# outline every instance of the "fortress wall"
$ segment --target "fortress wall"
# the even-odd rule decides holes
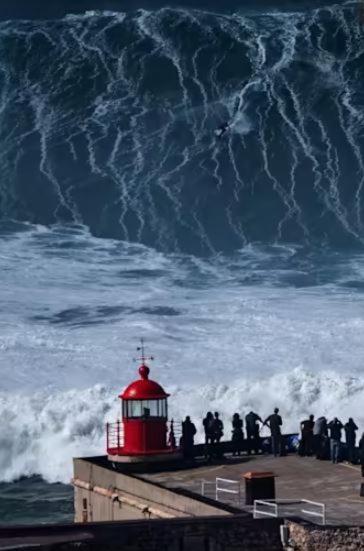
[[[322,527],[302,522],[299,523],[290,521],[286,521],[285,523],[289,530],[289,545],[284,548],[288,550],[293,549],[300,551],[341,551],[346,550],[355,551],[364,550],[364,527],[332,527],[328,526]]]

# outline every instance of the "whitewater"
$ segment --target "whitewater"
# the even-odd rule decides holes
[[[9,491],[31,496],[29,510],[34,514],[33,496],[48,495],[47,510],[59,498],[71,519],[71,495],[50,483],[70,481],[73,457],[105,453],[105,424],[120,415],[119,392],[137,376],[136,349],[142,336],[153,357],[152,374],[170,393],[170,415],[177,421],[190,414],[201,438],[201,420],[207,410],[220,411],[228,435],[232,414],[256,410],[263,418],[277,406],[282,412],[285,431],[297,431],[301,420],[311,413],[346,420],[350,415],[364,431],[364,222],[364,139],[363,128],[364,30],[357,3],[304,6],[234,8],[228,11],[213,3],[205,9],[162,7],[121,12],[95,10],[52,18],[0,21],[0,511],[9,509]],[[227,119],[234,123],[226,138],[217,143],[213,130]]]
[[[310,413],[346,418],[352,415],[363,430],[364,379],[362,369],[364,347],[363,286],[363,256],[308,252],[303,249],[285,246],[246,247],[229,256],[220,255],[209,259],[162,253],[141,245],[92,237],[86,228],[76,226],[47,228],[38,226],[3,227],[0,254],[2,268],[0,341],[2,386],[0,401],[1,434],[0,439],[0,465],[2,480],[11,481],[22,475],[41,474],[47,481],[70,481],[73,456],[103,454],[105,447],[105,422],[115,420],[120,413],[118,395],[125,385],[137,377],[137,364],[133,361],[140,336],[146,338],[148,352],[155,356],[151,372],[171,394],[169,414],[177,420],[188,414],[195,420],[201,436],[201,419],[207,410],[219,410],[228,428],[233,412],[247,413],[252,407],[264,417],[279,405],[285,421],[284,430],[296,431],[299,421]]]

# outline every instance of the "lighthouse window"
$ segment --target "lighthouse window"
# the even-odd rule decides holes
[[[128,409],[129,409],[128,413],[128,417],[141,417],[143,412],[142,403],[143,405],[142,401],[132,401],[128,403]]]
[[[123,404],[123,416],[127,418],[140,418],[159,417],[167,418],[167,404],[165,399],[161,399],[159,400],[139,400],[125,401]]]

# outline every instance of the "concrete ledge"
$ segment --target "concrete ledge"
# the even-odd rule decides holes
[[[119,463],[137,463],[141,464],[154,463],[160,463],[176,461],[180,461],[182,458],[182,453],[178,451],[173,452],[167,451],[169,452],[151,455],[108,455],[107,457],[110,462]]]

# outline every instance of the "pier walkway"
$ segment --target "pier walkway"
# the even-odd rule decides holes
[[[228,455],[223,463],[208,464],[197,461],[195,468],[164,472],[138,475],[149,480],[160,483],[167,487],[182,488],[201,494],[202,483],[204,480],[204,491],[207,496],[214,497],[216,478],[241,481],[241,490],[239,507],[246,510],[252,509],[245,506],[245,488],[243,474],[249,471],[272,471],[276,476],[276,499],[305,499],[326,504],[326,511],[327,523],[339,525],[364,525],[364,498],[359,497],[359,487],[362,480],[359,466],[355,466],[344,463],[333,464],[329,461],[322,461],[309,457],[301,457],[294,454],[275,458],[270,455],[233,457]],[[237,504],[237,495],[220,493],[219,499]]]

